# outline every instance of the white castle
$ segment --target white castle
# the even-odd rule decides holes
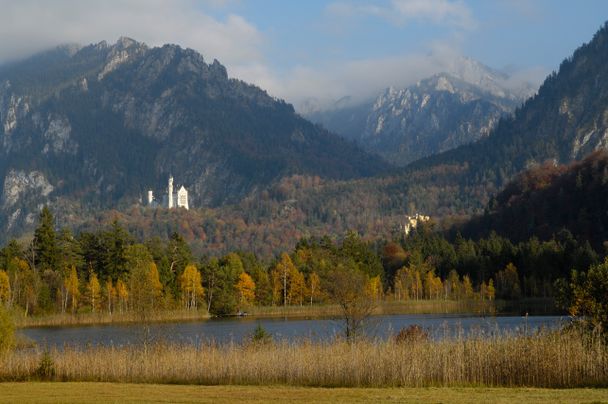
[[[155,207],[161,206],[170,209],[182,207],[187,210],[189,209],[188,198],[188,190],[182,185],[174,194],[173,176],[169,176],[168,183],[167,191],[166,195],[164,195],[160,204],[155,200],[154,194],[152,190],[148,190],[148,206]]]
[[[406,236],[408,236],[420,223],[429,221],[430,217],[416,213],[414,216],[406,215],[406,221],[404,225],[403,224],[403,229]]]

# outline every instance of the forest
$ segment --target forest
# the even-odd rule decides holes
[[[371,301],[519,299],[525,297],[554,297],[556,280],[567,278],[572,270],[583,271],[602,262],[603,255],[593,249],[588,242],[580,242],[566,229],[547,240],[541,241],[535,237],[516,243],[494,233],[478,240],[466,239],[459,234],[450,239],[432,223],[423,224],[407,237],[368,241],[352,230],[339,238],[301,238],[293,250],[286,250],[269,259],[261,259],[252,252],[233,251],[221,256],[195,255],[182,236],[174,232],[166,242],[158,238],[138,238],[126,230],[117,220],[97,231],[73,233],[66,228],[55,230],[53,213],[46,207],[40,213],[39,222],[31,242],[24,245],[13,239],[0,250],[0,302],[12,309],[21,311],[27,316],[57,313],[138,312],[175,309],[208,311],[211,315],[231,315],[246,311],[253,306],[300,306],[342,302],[346,288],[355,296],[367,296]]]

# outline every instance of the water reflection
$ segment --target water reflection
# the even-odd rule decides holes
[[[328,341],[343,333],[342,322],[338,319],[324,318],[320,319],[246,318],[211,319],[203,321],[175,323],[160,323],[143,326],[134,324],[67,327],[33,328],[22,329],[21,333],[36,342],[39,346],[60,347],[67,345],[73,346],[106,345],[121,346],[129,344],[140,344],[145,341],[159,341],[198,345],[202,343],[213,342],[220,344],[233,342],[238,343],[249,337],[259,324],[277,340],[297,341],[304,339],[315,341]],[[565,322],[568,318],[557,316],[540,316],[518,317],[507,316],[491,317],[470,317],[459,315],[383,315],[370,318],[364,332],[371,337],[384,339],[405,327],[416,324],[426,329],[432,338],[437,339],[456,336],[460,334],[466,336],[472,333],[487,335],[493,335],[508,332],[534,332],[540,328],[556,328]]]

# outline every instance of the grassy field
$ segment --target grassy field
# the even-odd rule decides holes
[[[274,385],[320,387],[449,387],[474,386],[566,388],[585,387],[608,387],[608,348],[602,338],[585,335],[575,331],[561,332],[547,331],[539,334],[490,335],[464,336],[433,341],[415,335],[403,340],[369,341],[288,342],[215,345],[211,344],[199,345],[145,344],[120,347],[91,347],[54,349],[47,356],[37,349],[19,349],[0,359],[0,381],[29,381],[37,379],[63,381],[219,385]]]
[[[72,402],[85,403],[112,402],[143,403],[232,403],[237,402],[252,403],[279,402],[306,403],[310,402],[325,403],[352,403],[363,402],[386,403],[436,403],[440,402],[461,403],[608,403],[608,389],[545,389],[511,388],[388,388],[381,389],[365,388],[312,388],[273,386],[200,386],[154,385],[108,383],[52,383],[30,382],[28,383],[0,383],[0,403],[68,403]]]

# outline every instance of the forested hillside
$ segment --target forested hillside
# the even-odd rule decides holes
[[[462,234],[478,237],[486,235],[493,231],[515,240],[524,240],[533,236],[546,240],[566,228],[579,240],[588,240],[595,248],[602,249],[608,238],[608,152],[598,151],[581,161],[566,165],[556,165],[549,163],[529,170],[519,175],[511,182],[491,201],[485,214],[475,218],[462,227]]]
[[[0,67],[0,186],[2,192],[0,222],[4,229],[13,232],[32,225],[41,204],[50,202],[70,214],[126,206],[138,200],[149,189],[162,189],[170,174],[189,189],[190,206],[217,206],[237,202],[254,190],[267,187],[282,177],[297,174],[317,175],[324,178],[345,179],[374,175],[389,169],[389,165],[365,153],[352,144],[301,118],[288,103],[274,98],[259,88],[229,77],[225,68],[217,60],[207,64],[200,53],[174,45],[152,48],[127,38],[122,38],[114,45],[103,43],[82,47],[61,47],[23,61]]]

